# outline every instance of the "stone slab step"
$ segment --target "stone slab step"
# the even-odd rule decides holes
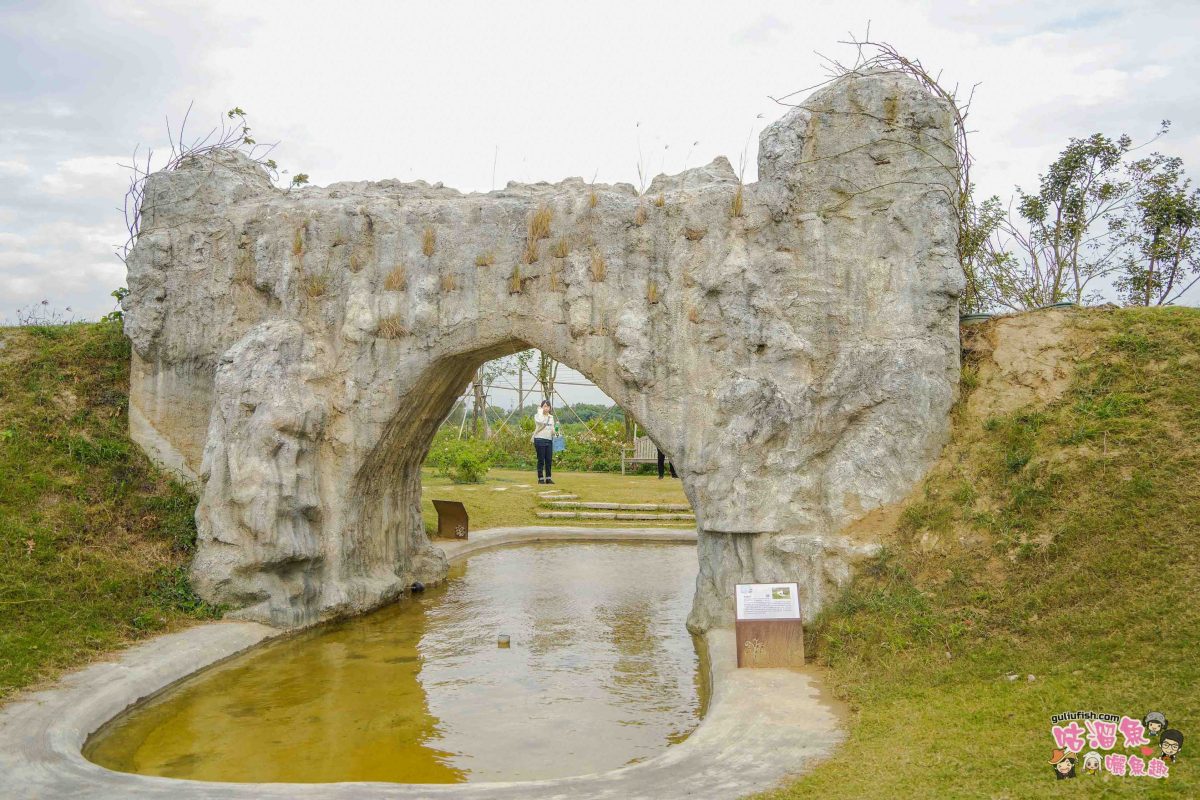
[[[567,508],[593,510],[640,511],[690,512],[690,506],[686,504],[668,503],[655,504],[651,503],[580,502],[564,500],[556,497],[546,499],[543,505],[555,508]]]
[[[694,521],[694,515],[689,513],[635,513],[612,511],[543,511],[536,514],[537,518],[548,519],[572,519],[605,520],[652,521]]]
[[[546,500],[574,500],[578,499],[578,495],[565,493],[556,491],[548,491],[546,492],[540,492],[538,496]]]

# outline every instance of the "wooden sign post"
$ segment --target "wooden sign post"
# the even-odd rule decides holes
[[[736,584],[736,612],[735,629],[738,667],[799,667],[804,665],[804,637],[797,583]]]

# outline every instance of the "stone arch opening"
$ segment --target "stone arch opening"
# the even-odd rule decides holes
[[[345,183],[284,193],[255,165],[232,153],[194,160],[148,180],[139,241],[130,256],[125,328],[134,346],[130,411],[131,433],[156,460],[195,480],[201,491],[194,583],[205,597],[237,606],[242,617],[288,626],[367,609],[396,596],[414,579],[438,578],[445,563],[420,526],[418,470],[440,413],[480,361],[527,343],[582,371],[641,423],[672,458],[697,516],[700,571],[690,624],[696,631],[731,623],[734,582],[797,580],[809,618],[871,548],[841,534],[870,511],[902,499],[935,457],[946,435],[958,374],[958,297],[964,281],[957,257],[951,114],[919,85],[901,75],[878,73],[840,78],[762,132],[756,184],[743,184],[725,159],[672,176],[658,175],[643,195],[627,184],[513,184],[489,194],[468,194],[422,182]]]
[[[394,415],[382,428],[380,439],[363,460],[347,494],[355,498],[356,517],[350,524],[350,541],[358,552],[349,555],[358,568],[387,561],[386,554],[416,541],[414,555],[430,543],[419,536],[424,530],[420,507],[422,493],[421,470],[438,429],[481,365],[489,361],[529,349],[539,349],[594,381],[602,391],[623,394],[618,387],[608,387],[594,378],[591,370],[525,339],[509,338],[497,343],[481,344],[473,349],[455,353],[430,366],[416,378],[411,390],[400,401]],[[670,441],[656,417],[651,413],[649,427],[635,416],[656,441]],[[624,396],[625,402],[635,406],[635,398]],[[626,407],[619,399],[612,398],[619,406]]]
[[[538,349],[589,378],[642,425],[654,440],[669,443],[674,440],[663,428],[661,418],[649,401],[621,384],[613,384],[593,366],[575,361],[575,355],[555,348],[556,342],[543,340],[530,329],[519,339],[509,329],[480,342],[478,329],[449,336],[444,345],[448,354],[416,375],[406,392],[397,397],[393,415],[381,428],[378,441],[363,458],[346,497],[355,515],[348,521],[347,550],[343,553],[347,573],[369,572],[372,565],[412,562],[415,568],[382,578],[402,588],[411,584],[410,578],[426,582],[440,578],[437,557],[427,558],[430,541],[425,537],[421,511],[421,470],[437,430],[482,363],[527,349]],[[689,479],[681,472],[686,493]],[[672,445],[664,444],[664,453]]]

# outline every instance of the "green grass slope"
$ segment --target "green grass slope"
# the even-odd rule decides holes
[[[46,679],[145,636],[219,614],[192,593],[186,572],[195,546],[194,495],[153,466],[128,436],[127,417],[130,350],[118,324],[99,323],[0,329],[0,702],[14,691]],[[428,470],[423,511],[427,528],[437,530],[431,497],[459,499],[467,505],[474,529],[505,525],[552,524],[538,518],[536,473],[494,469],[482,485],[457,486]],[[580,492],[583,499],[625,502],[687,502],[678,481],[639,476],[560,472],[555,489]]]
[[[1065,316],[1068,389],[1056,400],[997,415],[971,415],[960,402],[952,444],[905,509],[883,555],[859,577],[811,631],[811,643],[835,690],[852,708],[849,739],[832,760],[770,798],[1079,797],[1200,797],[1200,538],[1200,311],[1193,309],[1078,311]],[[1187,736],[1182,755],[1167,779],[1078,774],[1077,779],[1056,781],[1051,770],[1051,715],[1078,710],[1140,717],[1157,709]],[[968,362],[963,383],[969,391],[980,377]],[[975,392],[996,391],[983,382]]]
[[[1001,413],[976,413],[974,401],[1006,391],[988,371],[967,362],[963,386],[977,395],[956,410],[953,440],[931,474],[906,505],[884,549],[810,632],[810,645],[835,691],[852,708],[848,741],[833,758],[793,785],[763,797],[953,797],[1200,796],[1200,697],[1200,613],[1192,599],[1200,592],[1200,311],[1190,309],[1086,311],[1057,315],[1067,327],[1060,354],[1068,385],[1058,398]],[[0,330],[0,697],[146,635],[215,615],[189,591],[185,569],[194,544],[194,497],[151,465],[126,436],[128,345],[112,324]],[[1054,781],[1050,768],[1050,715],[1074,709],[1139,716],[1160,709],[1190,738],[1166,781],[1082,775],[1072,781]],[[480,504],[472,526],[514,522],[486,512],[503,494],[483,485],[462,499]],[[593,486],[581,475],[581,490],[640,494],[639,486]],[[655,495],[678,489],[646,477]],[[459,492],[453,488],[431,479],[431,492]],[[498,474],[498,487],[523,476]]]
[[[0,700],[16,690],[138,638],[215,613],[191,592],[185,568],[195,543],[194,496],[151,465],[127,435],[129,348],[117,324],[99,324],[0,329]]]

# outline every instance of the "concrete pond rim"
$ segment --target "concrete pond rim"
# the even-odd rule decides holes
[[[770,788],[827,757],[844,738],[839,709],[824,694],[814,673],[808,670],[736,670],[733,631],[714,628],[705,635],[712,692],[706,715],[687,739],[642,762],[601,773],[543,780],[449,784],[339,783],[226,783],[164,778],[110,771],[85,759],[81,751],[91,735],[127,709],[164,692],[191,675],[262,644],[295,633],[252,622],[219,621],[156,637],[122,652],[114,658],[67,675],[47,690],[20,695],[0,710],[0,795],[16,798],[261,798],[265,797],[340,798],[371,796],[393,798],[447,797],[504,800],[520,798],[632,798],[735,797]],[[455,562],[484,549],[549,541],[582,542],[610,541],[687,543],[696,541],[696,531],[673,529],[563,528],[495,528],[473,534],[470,540],[445,543],[447,559]]]

